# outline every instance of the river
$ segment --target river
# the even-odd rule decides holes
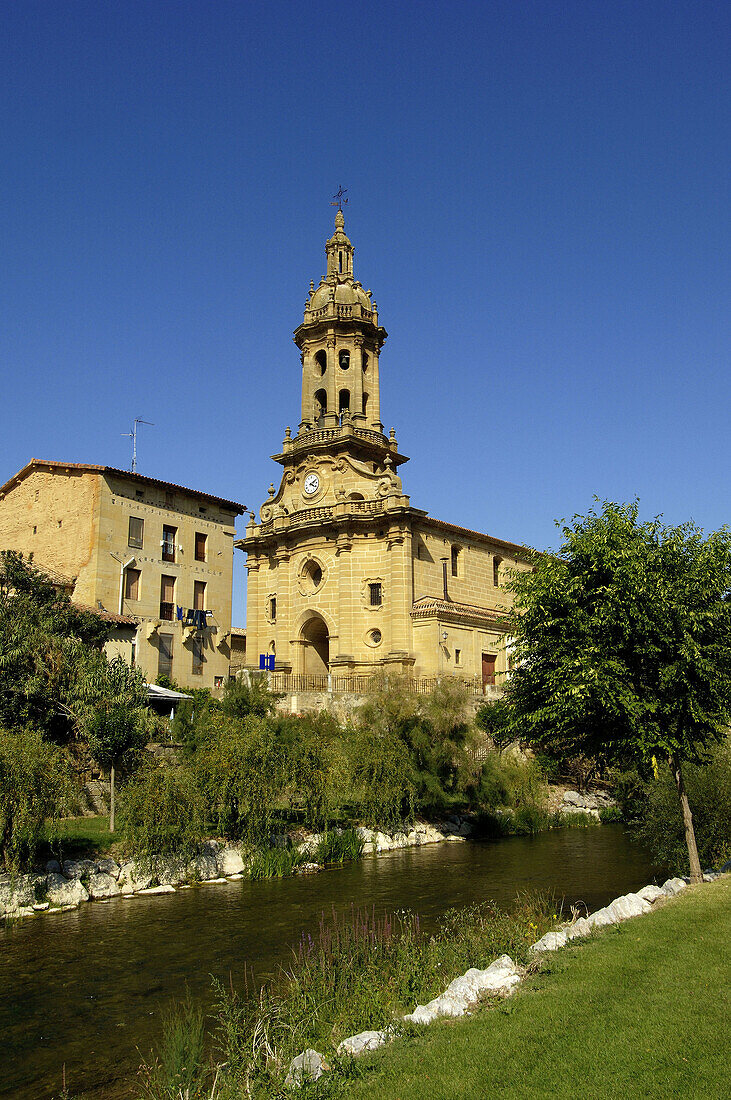
[[[534,838],[515,838],[479,843],[446,843],[386,853],[315,875],[199,887],[167,895],[95,902],[68,913],[18,922],[0,933],[0,1034],[5,1057],[0,1079],[0,1096],[22,1100],[47,1100],[60,1094],[63,1063],[69,1092],[113,1100],[133,1095],[130,1081],[140,1062],[137,1048],[146,1055],[159,1035],[161,1012],[187,989],[196,997],[209,999],[211,975],[240,984],[246,963],[260,981],[290,957],[290,949],[302,930],[316,925],[321,912],[375,905],[377,910],[408,908],[420,913],[429,927],[446,909],[490,899],[508,908],[519,890],[549,890],[568,901],[583,900],[590,910],[653,880],[653,867],[646,853],[628,839],[620,825],[590,828],[551,831]]]

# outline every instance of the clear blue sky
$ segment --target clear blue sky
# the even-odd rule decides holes
[[[540,547],[556,545],[555,518],[588,511],[594,497],[641,500],[642,513],[716,529],[729,519],[729,148],[731,4],[702,0],[497,0],[478,3],[331,3],[129,0],[18,0],[5,4],[0,28],[1,212],[0,360],[2,372],[1,482],[34,457],[128,466],[133,417],[155,422],[139,432],[139,472],[222,495],[257,509],[280,470],[268,459],[300,417],[300,358],[292,341],[310,281],[324,274],[324,243],[332,228],[331,196],[340,184],[350,190],[345,226],[356,247],[356,277],[372,289],[389,336],[382,358],[382,415],[411,461],[402,471],[413,504],[442,519]],[[233,621],[243,623],[242,570],[239,566]]]

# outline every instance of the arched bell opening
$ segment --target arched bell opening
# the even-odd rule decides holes
[[[314,402],[313,417],[316,424],[321,425],[327,412],[327,392],[323,389],[319,389],[314,396]]]
[[[346,389],[339,390],[339,413],[341,417],[350,412],[350,391]]]
[[[326,675],[329,670],[329,633],[327,625],[320,615],[314,614],[305,623],[302,628],[300,637],[303,644],[303,672],[310,675]]]
[[[325,375],[327,368],[327,355],[325,350],[318,350],[315,355],[315,362],[321,376]]]

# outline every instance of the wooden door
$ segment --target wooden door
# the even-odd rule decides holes
[[[496,655],[489,654],[482,652],[482,685],[484,694],[486,686],[495,684],[495,675]]]

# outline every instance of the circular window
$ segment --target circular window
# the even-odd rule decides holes
[[[381,631],[375,628],[370,634],[370,639],[373,644],[376,645],[380,644],[382,637]]]
[[[323,579],[323,571],[321,565],[313,558],[306,560],[300,572],[300,586],[304,594],[312,593],[318,590],[322,583]]]

